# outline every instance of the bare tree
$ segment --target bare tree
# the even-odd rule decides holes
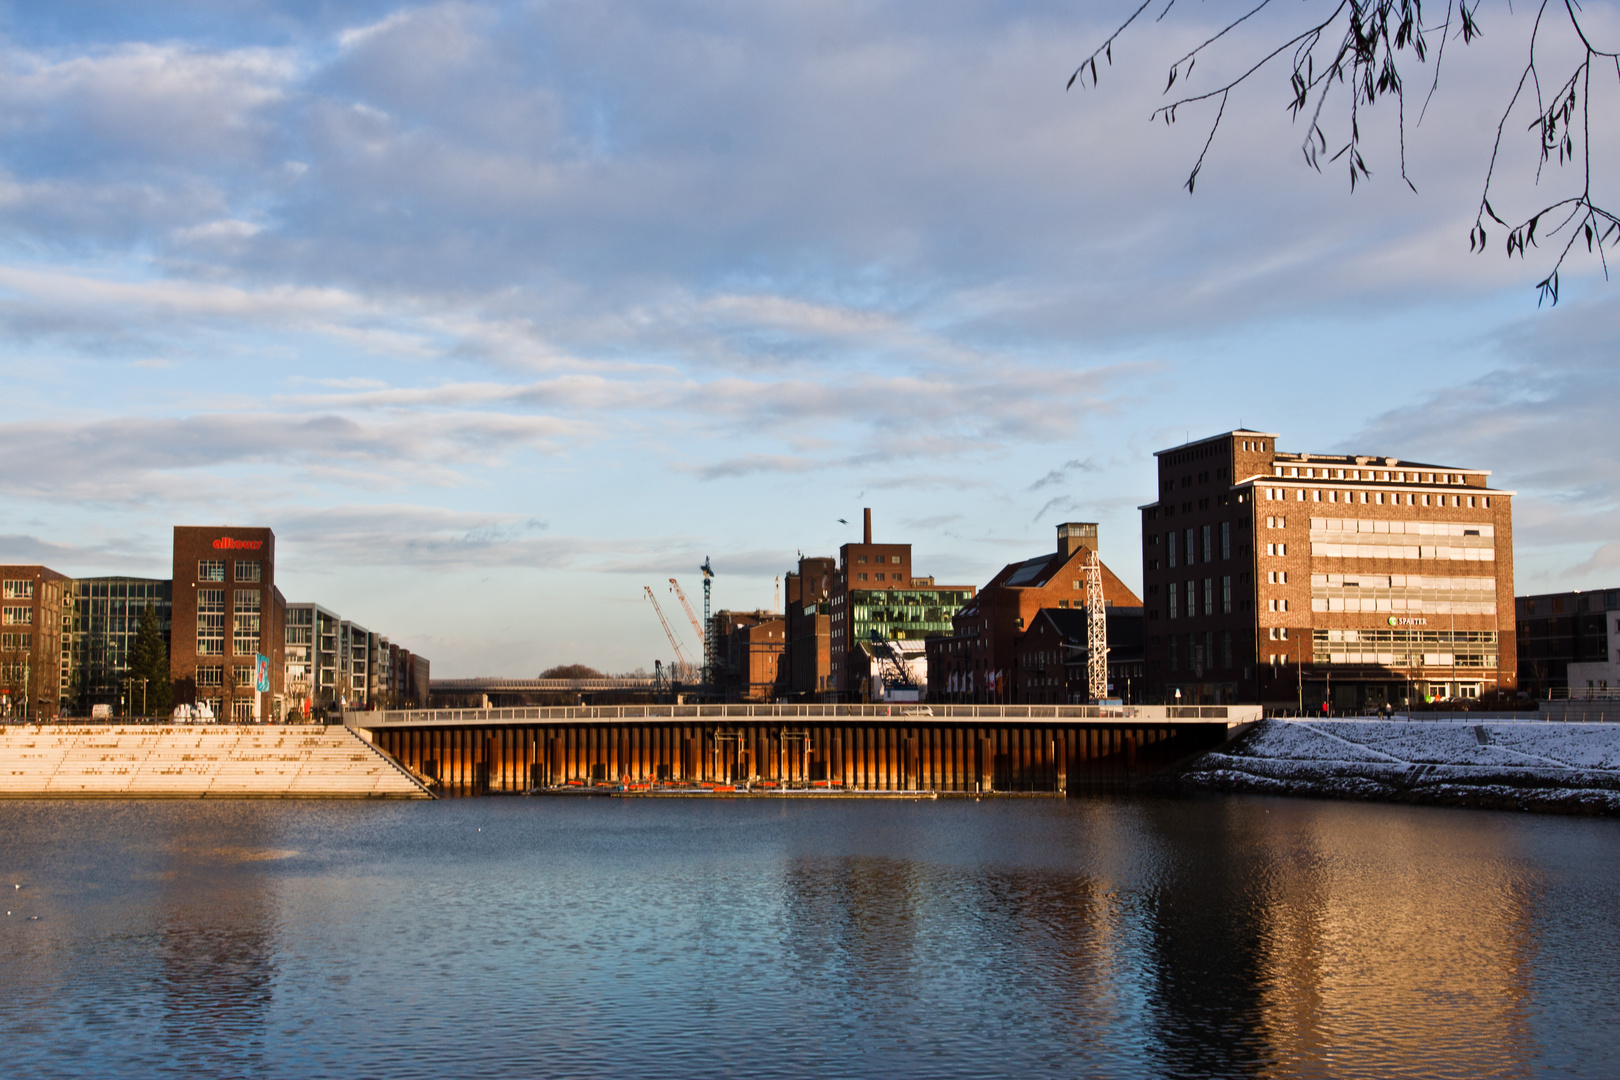
[[[1424,23],[1422,0],[1305,0],[1307,13],[1296,33],[1239,61],[1236,77],[1197,93],[1188,87],[1198,59],[1233,43],[1223,39],[1274,2],[1257,0],[1169,66],[1166,97],[1181,83],[1182,93],[1154,109],[1149,118],[1174,123],[1180,110],[1202,106],[1215,110],[1209,133],[1184,185],[1191,194],[1235,90],[1272,66],[1289,71],[1289,113],[1307,121],[1301,150],[1307,163],[1320,172],[1324,161],[1346,163],[1352,188],[1373,175],[1362,154],[1361,112],[1393,97],[1397,114],[1401,178],[1412,187],[1406,168],[1407,103],[1404,70],[1434,60],[1418,121],[1438,87],[1447,42],[1460,39],[1465,46],[1480,37],[1479,0],[1448,0],[1439,22]],[[1611,65],[1620,86],[1620,54],[1596,46],[1576,0],[1541,0],[1527,41],[1525,55],[1499,121],[1469,241],[1471,251],[1485,252],[1489,241],[1488,221],[1506,230],[1506,255],[1522,257],[1542,239],[1557,238],[1550,270],[1537,285],[1540,302],[1558,303],[1560,269],[1581,240],[1608,273],[1605,247],[1620,242],[1620,216],[1594,201],[1591,164],[1592,122],[1591,94],[1594,65],[1605,79]],[[1526,128],[1537,140],[1536,180],[1555,158],[1559,166],[1578,166],[1578,181],[1512,225],[1492,208],[1491,197],[1510,116],[1522,101],[1533,100],[1537,118]],[[1113,46],[1155,3],[1145,0],[1072,73],[1067,87],[1098,83],[1100,59],[1111,66]],[[1555,25],[1567,26],[1578,46],[1571,66],[1548,72],[1538,50]],[[1348,122],[1343,144],[1329,156],[1330,143],[1323,126],[1331,97]],[[1155,21],[1164,20],[1177,0],[1166,0]]]

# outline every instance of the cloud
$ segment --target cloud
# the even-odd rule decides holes
[[[1089,460],[1074,459],[1066,462],[1060,467],[1049,472],[1030,486],[1029,491],[1034,492],[1042,488],[1067,482],[1069,476],[1075,472],[1089,472],[1095,469],[1094,463]]]

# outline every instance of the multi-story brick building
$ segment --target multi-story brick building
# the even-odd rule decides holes
[[[973,586],[939,586],[932,577],[913,577],[910,544],[877,544],[872,541],[871,509],[865,509],[862,543],[841,545],[838,572],[828,603],[829,665],[827,698],[832,700],[867,701],[873,694],[870,656],[858,646],[864,641],[919,640],[951,630],[953,616],[975,595]]]
[[[170,663],[174,700],[178,703],[207,703],[222,720],[242,721],[280,718],[283,714],[285,600],[274,584],[275,538],[270,528],[174,527]],[[268,691],[257,691],[256,666],[260,655],[268,661]]]
[[[1569,693],[1620,689],[1620,588],[1531,595],[1516,598],[1518,671],[1521,689],[1536,699],[1559,697]]]
[[[831,596],[838,577],[837,561],[829,557],[801,557],[796,570],[785,575],[784,586],[787,645],[782,662],[786,670],[784,692],[789,697],[808,698],[830,689],[831,661]]]
[[[779,614],[764,611],[742,612],[723,610],[712,614],[712,632],[715,643],[714,680],[716,691],[727,701],[770,702],[778,695],[782,659],[786,643],[786,623]]]
[[[1366,710],[1384,703],[1470,697],[1517,688],[1513,597],[1511,493],[1487,487],[1488,471],[1417,463],[1384,456],[1279,452],[1274,433],[1237,430],[1158,453],[1158,499],[1141,507],[1149,699],[1183,703],[1250,701],[1315,709]]]
[[[1085,567],[1098,548],[1097,524],[1068,522],[1057,526],[1057,550],[1004,566],[954,617],[951,634],[929,639],[929,700],[969,703],[1069,703],[1072,699],[1060,643],[1053,639],[1038,672],[1032,659],[1021,681],[1022,641],[1044,608],[1060,612],[1085,609]],[[1141,609],[1142,601],[1105,564],[1101,564],[1103,600],[1106,608]]]
[[[63,699],[66,666],[64,627],[71,581],[64,575],[40,564],[0,566],[0,713],[10,719],[52,719],[60,713]]]

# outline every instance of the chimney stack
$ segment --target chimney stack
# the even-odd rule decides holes
[[[866,544],[872,544],[872,529],[871,512],[870,508],[864,508],[864,525],[863,542]]]
[[[1058,553],[1066,559],[1081,547],[1093,551],[1098,551],[1098,523],[1071,523],[1057,525]]]

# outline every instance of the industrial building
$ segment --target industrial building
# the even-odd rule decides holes
[[[780,690],[781,662],[786,646],[786,623],[780,614],[763,611],[741,612],[721,610],[711,617],[714,646],[711,681],[712,691],[724,701],[767,702],[775,700]]]
[[[1158,452],[1158,496],[1141,507],[1148,700],[1169,703],[1255,702],[1310,710],[1367,711],[1387,703],[1473,698],[1517,688],[1513,585],[1511,493],[1487,486],[1489,471],[1406,461],[1395,457],[1283,452],[1274,433],[1236,430]]]
[[[1116,664],[1140,664],[1140,657],[1127,642],[1139,640],[1141,601],[1099,558],[1097,524],[1072,522],[1057,526],[1057,550],[1006,565],[955,615],[950,633],[929,638],[929,699],[957,703],[1021,703],[1066,704],[1091,700],[1083,630],[1080,641],[1072,640],[1074,612],[1086,613],[1087,569],[1095,558],[1110,645],[1117,635],[1122,642]],[[1042,623],[1038,617],[1048,609],[1054,614]]]
[[[925,640],[928,636],[951,631],[954,615],[975,596],[973,586],[940,586],[930,577],[913,576],[911,544],[874,544],[870,508],[863,511],[863,541],[840,547],[838,570],[827,598],[828,658],[827,689],[819,696],[826,701],[879,701],[883,687],[874,684],[871,652],[861,648],[862,643]]]

